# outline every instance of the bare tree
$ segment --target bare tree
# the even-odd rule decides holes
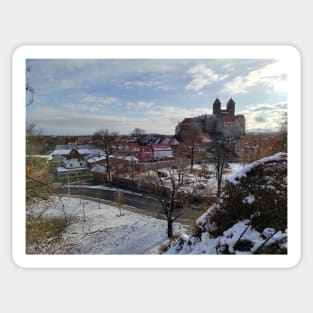
[[[27,76],[26,81],[26,107],[30,106],[34,101],[35,90],[34,89],[31,85]],[[27,66],[26,69],[26,75],[31,72],[31,67],[29,66]]]
[[[43,132],[37,127],[36,123],[31,122],[27,122],[29,123],[26,123],[26,136],[29,137],[40,135]]]
[[[238,153],[237,151],[240,162],[245,163],[250,163],[257,160],[274,154],[280,152],[287,152],[287,127],[286,120],[282,120],[281,125],[280,132],[270,133],[258,133],[248,134],[241,137],[237,144]]]
[[[128,159],[128,169],[130,172],[131,179],[132,183],[133,186],[134,183],[134,176],[136,168],[137,161],[138,161],[135,157],[131,156]]]
[[[104,150],[106,157],[106,165],[108,181],[112,181],[112,172],[110,160],[110,156],[117,152],[120,146],[120,138],[117,132],[111,132],[107,129],[103,130],[99,130],[94,133],[93,138],[93,142]]]
[[[162,213],[166,216],[167,222],[167,233],[169,239],[173,238],[173,224],[178,218],[182,216],[182,210],[184,206],[184,201],[190,194],[184,194],[179,192],[183,184],[183,180],[179,179],[177,171],[174,169],[168,169],[168,177],[162,177],[161,171],[156,170],[153,175],[148,176],[148,180],[154,187],[154,193],[161,204],[162,209]]]
[[[188,159],[182,156],[183,157],[178,157],[180,156],[176,157],[176,160],[174,168],[176,168],[176,170],[178,178],[178,184],[184,184],[184,179],[188,172]]]
[[[284,112],[282,116],[282,119],[280,123],[280,139],[278,143],[280,148],[281,152],[287,152],[288,131],[288,119],[287,112]]]
[[[189,149],[190,161],[190,169],[192,172],[193,168],[195,159],[196,152],[201,148],[202,144],[202,137],[201,139],[202,132],[199,126],[194,126],[193,128],[186,130],[182,131],[182,133],[181,137],[183,138],[182,143]]]
[[[53,193],[53,188],[49,178],[47,167],[43,160],[33,156],[33,138],[40,132],[37,127],[35,123],[30,123],[26,125],[26,149],[28,154],[29,154],[26,158],[26,201],[30,201],[41,200],[47,201]]]
[[[141,136],[145,135],[145,130],[144,130],[140,128],[136,128],[131,132],[131,136],[137,137],[141,137]]]
[[[222,143],[215,145],[211,152],[211,158],[210,158],[213,163],[215,172],[215,176],[217,181],[217,197],[219,197],[221,192],[222,184],[222,179],[226,168],[227,168],[230,155],[230,150]]]

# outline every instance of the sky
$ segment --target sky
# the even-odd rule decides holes
[[[287,111],[287,85],[288,81],[287,68],[281,60],[267,59],[29,59],[26,63],[26,78],[27,82],[35,91],[34,100],[26,109],[27,122],[35,123],[42,133],[48,135],[92,135],[96,130],[107,129],[127,135],[135,128],[141,128],[147,133],[174,134],[177,123],[188,117],[193,117],[204,114],[212,114],[212,105],[217,96],[222,103],[222,108],[226,106],[227,101],[231,98],[236,102],[235,114],[244,114],[246,119],[246,131],[275,131],[279,129],[283,116]],[[29,101],[28,94],[25,101]]]

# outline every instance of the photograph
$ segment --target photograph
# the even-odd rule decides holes
[[[24,104],[18,111],[26,111],[22,123],[25,149],[24,220],[24,256],[59,255],[121,255],[157,255],[160,259],[175,255],[248,256],[251,260],[259,255],[289,256],[288,165],[289,136],[290,66],[285,56],[243,57],[228,52],[227,57],[207,57],[203,54],[188,55],[163,54],[158,57],[131,53],[121,56],[72,57],[59,55],[55,57],[24,55],[24,77]]]

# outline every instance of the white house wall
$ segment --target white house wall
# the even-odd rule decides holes
[[[69,169],[76,168],[82,168],[87,167],[87,161],[83,160],[74,159],[70,159],[65,165],[65,168]]]

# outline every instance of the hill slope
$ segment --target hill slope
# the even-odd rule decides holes
[[[278,153],[272,156],[261,159],[246,166],[230,177],[224,191],[216,203],[211,206],[196,222],[196,230],[194,234],[181,236],[178,240],[173,243],[166,253],[172,254],[287,254],[287,153]]]

